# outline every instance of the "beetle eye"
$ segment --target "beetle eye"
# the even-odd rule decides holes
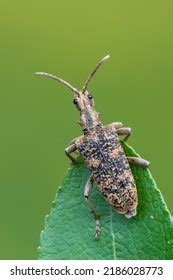
[[[88,95],[88,96],[89,99],[93,99],[93,96],[92,95]]]
[[[76,106],[78,103],[77,99],[74,99],[73,102]]]

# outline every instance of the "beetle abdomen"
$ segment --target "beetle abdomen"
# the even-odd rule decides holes
[[[132,174],[127,160],[115,129],[110,126],[108,126],[97,129],[99,130],[92,131],[80,138],[76,142],[77,148],[82,157],[84,158],[87,165],[91,171],[94,179],[99,189],[103,194],[107,201],[114,207],[117,212],[124,213],[135,210],[137,206],[137,192],[135,182]]]

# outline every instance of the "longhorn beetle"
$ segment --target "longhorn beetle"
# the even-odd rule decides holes
[[[86,80],[82,89],[80,90],[74,88],[71,84],[60,78],[51,74],[40,72],[34,73],[39,76],[44,76],[57,81],[63,84],[71,90],[74,94],[74,98],[73,102],[80,113],[80,119],[79,124],[81,125],[84,135],[74,139],[65,150],[66,156],[73,162],[75,162],[75,158],[70,154],[73,152],[78,151],[80,155],[84,158],[86,164],[91,171],[91,175],[86,183],[84,190],[84,194],[87,204],[93,215],[95,220],[95,238],[97,239],[100,234],[100,218],[89,198],[89,196],[92,190],[94,181],[96,183],[100,191],[106,199],[107,201],[118,213],[123,214],[129,219],[137,214],[138,197],[135,182],[128,162],[147,168],[149,165],[149,161],[136,157],[126,157],[119,138],[120,134],[126,137],[122,140],[126,142],[131,133],[131,128],[125,127],[124,128],[122,122],[114,122],[108,125],[104,126],[100,119],[100,114],[95,110],[93,97],[89,93],[87,88],[92,78],[101,65],[110,57],[107,55],[98,63]]]

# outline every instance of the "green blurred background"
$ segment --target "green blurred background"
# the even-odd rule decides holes
[[[51,202],[54,198],[57,187],[61,183],[69,162],[64,155],[64,149],[71,139],[81,134],[80,126],[76,123],[78,115],[72,103],[73,96],[69,90],[55,82],[42,78],[34,77],[33,73],[37,71],[45,71],[56,74],[70,82],[77,88],[81,88],[85,79],[98,60],[108,53],[112,58],[101,68],[93,80],[90,89],[95,98],[97,110],[102,113],[102,119],[105,124],[115,121],[122,121],[125,126],[133,127],[133,134],[129,142],[143,157],[151,161],[151,171],[159,186],[171,212],[173,213],[173,206],[172,202],[173,188],[172,184],[173,178],[172,166],[173,150],[171,144],[173,140],[172,122],[173,84],[173,32],[172,1],[122,1],[118,0],[104,1],[93,0],[83,1],[76,0],[70,1],[60,1],[54,0],[46,1],[36,0],[25,1],[19,0],[13,1],[1,0],[0,9],[0,86],[1,90],[0,105],[0,125],[1,131],[0,142],[0,168],[1,172],[0,189],[0,259],[36,259],[40,232],[43,228],[45,215],[50,211]]]

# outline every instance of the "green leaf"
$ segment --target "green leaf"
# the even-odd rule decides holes
[[[161,194],[149,170],[132,165],[131,168],[137,185],[139,200],[137,216],[129,219],[115,212],[108,204],[95,185],[91,196],[91,200],[101,216],[101,236],[97,242],[93,237],[95,224],[92,216],[85,203],[83,196],[83,192],[85,184],[90,173],[82,160],[79,158],[77,164],[73,165],[67,172],[62,186],[58,188],[55,200],[52,205],[51,213],[45,218],[45,228],[41,235],[41,243],[38,259],[108,259],[173,259],[173,226],[172,219]],[[138,156],[134,150],[126,144],[123,145],[126,155],[131,156]]]

